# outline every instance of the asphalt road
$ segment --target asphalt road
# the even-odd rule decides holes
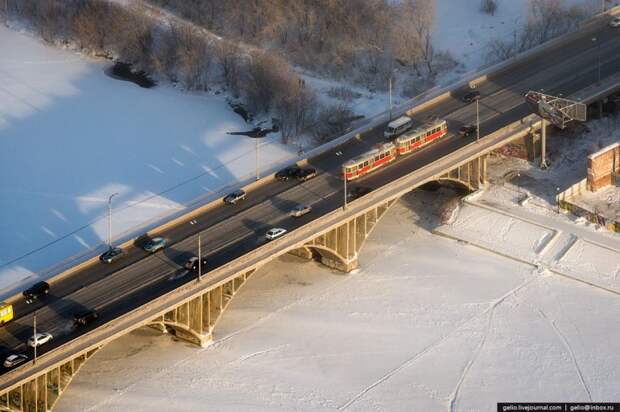
[[[220,266],[266,242],[264,234],[270,227],[281,227],[291,230],[341,206],[343,202],[343,182],[340,176],[342,163],[368,150],[383,139],[384,124],[363,134],[359,140],[354,139],[309,161],[319,172],[318,177],[302,183],[296,181],[268,183],[249,193],[246,200],[235,206],[222,205],[205,213],[189,223],[170,228],[163,234],[170,246],[151,256],[136,246],[130,247],[126,258],[112,264],[99,263],[79,271],[52,285],[49,297],[28,306],[22,299],[14,305],[15,319],[0,329],[0,361],[12,353],[25,353],[32,357],[32,350],[24,342],[32,335],[33,315],[36,310],[38,330],[52,333],[55,340],[38,348],[40,354],[75,338],[85,331],[123,314],[193,279],[197,275],[182,268],[186,259],[197,254],[197,234],[201,232],[202,254],[210,260],[205,272]],[[595,30],[586,32],[569,46],[554,49],[535,60],[521,63],[481,84],[478,90],[482,96],[480,104],[481,137],[531,113],[522,96],[529,90],[542,90],[546,93],[568,95],[596,82],[598,78],[597,60],[601,58],[601,74],[603,78],[620,71],[620,29],[611,29],[601,23]],[[452,133],[462,126],[476,121],[476,104],[464,104],[459,98],[469,91],[464,88],[453,92],[453,97],[415,115],[414,119],[421,123],[430,116],[446,118],[450,133],[441,140],[417,153],[402,157],[390,165],[348,184],[349,189],[358,186],[376,188],[404,175],[470,143],[475,137],[464,139]],[[97,309],[100,319],[86,328],[73,327],[72,314],[85,309]],[[312,212],[300,218],[291,218],[288,213],[298,202],[313,206]],[[593,46],[592,37],[597,37],[597,47]]]

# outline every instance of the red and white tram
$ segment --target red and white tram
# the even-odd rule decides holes
[[[376,148],[366,153],[346,162],[343,166],[343,174],[345,179],[349,180],[353,180],[382,166],[388,164],[396,159],[396,146],[392,143],[385,143],[380,145]]]
[[[420,127],[411,132],[401,136],[395,139],[395,144],[399,155],[406,154],[419,149],[424,146],[446,135],[447,133],[447,124],[445,120],[437,120]]]

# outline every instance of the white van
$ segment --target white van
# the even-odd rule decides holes
[[[402,116],[392,121],[388,124],[384,133],[384,137],[387,139],[391,139],[396,137],[405,132],[411,128],[413,123],[411,118],[406,116]]]

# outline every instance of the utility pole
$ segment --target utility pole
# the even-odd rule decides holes
[[[33,316],[33,328],[34,334],[33,332],[34,344],[34,348],[33,365],[37,364],[36,363],[37,357],[37,347],[38,339],[37,341],[36,323],[36,319],[37,313],[38,312],[34,311]]]
[[[117,193],[113,193],[115,194],[110,195],[108,199],[108,246],[110,250],[112,247],[112,209],[111,205],[112,199],[115,196],[119,194]]]
[[[256,178],[257,182],[260,178],[259,165],[259,138],[257,137],[255,138],[256,142]]]
[[[201,237],[199,233],[198,240],[198,280],[200,283],[202,274],[201,267],[202,262],[201,255]]]

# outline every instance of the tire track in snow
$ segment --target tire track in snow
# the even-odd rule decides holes
[[[419,352],[414,355],[398,366],[389,371],[377,380],[359,392],[345,403],[338,408],[339,412],[345,410],[373,389],[383,383],[402,370],[414,363],[420,358],[427,354],[447,340],[456,332],[471,321],[482,315],[484,315],[492,311],[509,297],[513,296],[522,289],[534,281],[540,278],[540,276],[534,276],[512,289],[492,303],[487,309],[478,314],[474,315],[461,323],[447,334],[435,341]]]
[[[491,309],[484,334],[478,346],[474,355],[468,362],[464,368],[456,387],[451,396],[449,405],[450,411],[454,411],[456,403],[462,384],[467,376],[469,371],[478,358],[485,344],[490,331],[494,315],[494,310],[497,305],[493,305]]]
[[[592,402],[592,398],[590,390],[585,380],[581,369],[578,363],[575,355],[573,351],[571,346],[566,338],[561,332],[553,320],[549,319],[543,311],[539,308],[536,308],[538,312],[544,320],[550,324],[555,333],[559,338],[562,342],[569,354],[577,372],[580,381],[584,389],[588,396],[589,401]]]

